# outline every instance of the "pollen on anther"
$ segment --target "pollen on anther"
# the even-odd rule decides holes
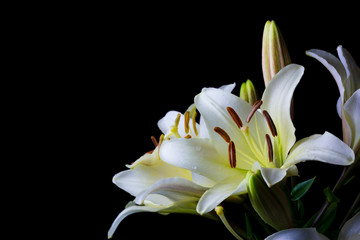
[[[230,142],[230,138],[228,134],[222,129],[220,127],[216,127],[215,126],[214,131],[217,133],[228,143]]]
[[[185,139],[189,139],[192,138],[191,135],[187,135],[186,134]]]
[[[159,146],[158,145],[158,143],[155,137],[153,136],[151,136],[151,139],[155,147]]]
[[[261,101],[263,100],[259,100],[255,102],[250,111],[246,119],[246,122],[249,123],[251,119],[257,110],[259,109],[263,102]]]
[[[196,136],[198,136],[198,134],[196,126],[196,118],[197,114],[196,109],[195,110],[192,117],[192,122],[194,131]]]
[[[235,168],[236,166],[236,150],[235,145],[233,141],[230,141],[228,146],[228,150],[229,160],[230,166],[231,168]]]
[[[233,120],[240,129],[243,125],[241,120],[239,116],[235,111],[233,108],[229,107],[227,107],[227,110]]]
[[[268,148],[268,152],[269,162],[273,162],[273,149],[271,140],[269,135],[267,134],[265,135],[266,139]]]
[[[185,126],[185,133],[188,134],[189,132],[189,120],[190,120],[189,116],[190,112],[188,111],[186,111],[184,116],[185,118],[184,124]]]
[[[270,130],[273,137],[277,136],[277,130],[273,121],[269,113],[265,110],[263,110],[263,116],[264,116],[266,120]]]

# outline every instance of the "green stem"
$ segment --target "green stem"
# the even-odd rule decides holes
[[[238,234],[231,225],[228,221],[225,216],[223,207],[221,206],[217,206],[215,209],[216,214],[218,215],[220,219],[223,223],[224,225],[228,230],[236,239],[241,240],[245,240],[242,237],[245,237],[246,239],[247,240],[245,231],[238,229],[238,231],[240,231],[242,236],[241,238]]]
[[[354,202],[347,213],[339,228],[340,229],[342,228],[346,221],[350,218],[353,211],[357,206],[359,204],[360,200],[360,193],[358,193],[357,197],[356,197]]]
[[[346,180],[356,167],[358,167],[360,163],[359,158],[360,160],[360,149],[356,154],[354,163],[352,165],[344,167],[342,172],[339,178],[332,191],[334,194],[339,191],[339,190],[343,185],[344,181]],[[330,204],[327,200],[323,205],[321,209],[313,222],[311,226],[314,227],[317,223],[326,210]]]

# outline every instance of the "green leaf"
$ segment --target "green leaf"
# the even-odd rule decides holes
[[[246,213],[245,214],[246,228],[247,236],[250,238],[252,238],[253,234],[250,221]]]
[[[329,206],[325,212],[322,216],[317,224],[316,228],[319,233],[324,233],[328,230],[335,219],[337,212],[337,202],[332,202]]]
[[[340,201],[332,191],[330,188],[331,187],[326,187],[323,191],[326,197],[328,202],[331,203],[336,202],[334,203],[338,203]]]
[[[308,192],[312,185],[316,177],[316,175],[314,178],[307,180],[296,185],[292,190],[290,194],[291,194],[292,198],[291,200],[294,201],[296,201],[300,199]]]

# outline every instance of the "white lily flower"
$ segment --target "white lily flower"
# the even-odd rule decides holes
[[[265,240],[286,240],[290,239],[293,240],[302,240],[306,239],[317,240],[330,240],[327,237],[317,232],[315,228],[295,228],[293,229],[289,229],[280,231],[267,237]],[[360,240],[360,213],[358,213],[353,217],[347,221],[341,230],[337,240]]]
[[[204,124],[199,124],[195,122],[196,114],[195,107],[191,105],[189,109],[184,115],[175,111],[168,112],[158,123],[159,128],[166,136],[162,135],[159,143],[154,139],[152,139],[156,146],[155,150],[145,154],[132,164],[126,166],[131,169],[116,174],[113,178],[113,182],[120,188],[126,191],[135,197],[134,201],[129,204],[118,216],[113,223],[108,233],[110,239],[117,227],[124,218],[133,213],[142,212],[176,213],[176,212],[196,214],[196,206],[198,201],[202,195],[207,189],[215,184],[212,180],[192,172],[189,170],[177,167],[162,161],[159,156],[159,150],[164,141],[174,138],[186,138],[209,137]],[[220,87],[225,91],[232,91],[236,84],[231,84]],[[211,215],[206,216],[211,217]]]
[[[337,111],[342,120],[343,130],[343,139],[356,153],[360,147],[360,73],[360,69],[356,64],[352,56],[346,49],[341,46],[338,46],[337,50],[340,60],[330,53],[317,49],[313,49],[306,52],[309,56],[313,57],[322,63],[330,72],[334,78],[339,89],[340,95],[337,105]]]
[[[270,82],[265,90],[261,101],[256,102],[253,107],[238,97],[221,89],[207,88],[195,97],[195,104],[204,119],[209,133],[210,139],[195,138],[191,139],[173,139],[164,143],[160,152],[161,159],[172,165],[190,170],[217,182],[214,186],[205,192],[198,203],[197,210],[200,214],[206,213],[214,209],[217,205],[230,196],[242,194],[247,192],[247,186],[244,180],[248,171],[255,171],[260,170],[265,181],[269,187],[279,182],[287,176],[297,175],[297,169],[295,164],[309,160],[315,160],[340,165],[350,165],[354,159],[354,152],[338,138],[327,132],[322,135],[314,135],[296,143],[295,129],[291,120],[290,111],[291,99],[296,86],[299,82],[304,70],[302,66],[291,64],[282,69]]]

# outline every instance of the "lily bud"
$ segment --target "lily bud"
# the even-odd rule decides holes
[[[244,100],[250,104],[251,105],[253,105],[258,99],[256,90],[251,80],[247,80],[246,82],[242,83],[240,90],[240,98]]]
[[[256,174],[249,171],[247,175],[247,186],[249,198],[252,205],[255,210],[262,219],[269,225],[276,229],[277,231],[294,227],[292,211],[289,199],[285,193],[280,187],[276,185],[269,188],[263,179],[259,170]]]
[[[274,21],[267,21],[265,25],[263,34],[262,53],[262,65],[264,81],[266,87],[270,81],[275,75],[278,72],[287,65],[291,63],[290,55],[289,54],[284,40],[280,31],[277,27]]]

